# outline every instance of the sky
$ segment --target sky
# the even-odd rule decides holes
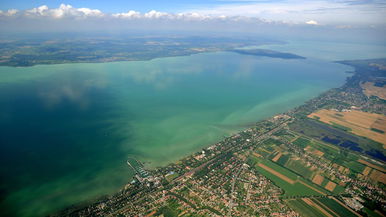
[[[222,26],[242,31],[246,30],[250,31],[251,28],[259,29],[262,25],[279,28],[286,28],[290,26],[309,28],[351,29],[360,28],[376,29],[382,31],[386,30],[386,0],[380,0],[256,0],[141,0],[135,1],[129,0],[0,0],[0,29],[23,29],[27,30],[50,29],[59,29],[58,25],[65,29],[94,29],[103,25],[110,27],[131,28],[157,28],[174,26],[180,28],[188,26],[195,30],[200,25],[205,29]]]

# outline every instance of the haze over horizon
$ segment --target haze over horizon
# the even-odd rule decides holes
[[[360,37],[383,41],[386,30],[386,3],[382,1],[352,1],[346,0],[332,1],[322,0],[318,1],[288,0],[265,1],[257,0],[213,0],[209,1],[195,0],[183,3],[176,1],[159,1],[153,2],[148,0],[139,2],[114,0],[109,2],[99,1],[36,1],[32,2],[26,1],[12,1],[6,0],[0,3],[0,29],[4,32],[43,32],[84,31],[106,31],[145,30],[156,31],[160,30],[173,31],[179,30],[186,31],[208,31],[254,33],[261,33],[275,35],[280,34],[313,37],[322,37],[329,38],[330,33],[335,33],[337,37],[347,38]]]

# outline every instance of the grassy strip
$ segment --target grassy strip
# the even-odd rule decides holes
[[[328,198],[319,198],[318,201],[323,204],[329,208],[333,211],[340,216],[349,217],[353,217],[357,216],[355,215],[349,210],[332,199]]]
[[[325,215],[315,208],[309,205],[300,199],[295,199],[297,200],[288,200],[286,201],[288,205],[302,216],[307,217],[325,217]]]
[[[333,127],[343,130],[347,132],[353,131],[352,130],[352,129],[348,127],[346,127],[342,125],[338,124],[334,122],[330,122]]]
[[[378,133],[384,134],[385,132],[382,130],[374,128],[370,128],[370,130],[371,130]]]

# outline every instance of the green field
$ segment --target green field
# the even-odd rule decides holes
[[[294,141],[293,144],[294,144],[303,148],[304,148],[311,144],[310,140],[307,139],[302,137],[300,137]]]
[[[295,139],[296,136],[292,133],[287,130],[282,129],[272,135],[274,135],[280,137],[280,138],[285,140],[286,141],[293,141],[291,140]]]
[[[282,165],[280,166],[284,166],[287,162],[289,159],[290,155],[288,154],[284,154],[286,155],[282,155],[278,160],[276,163]]]
[[[338,184],[338,183],[336,183],[337,185],[336,186],[332,192],[332,193],[337,194],[338,194],[342,193],[345,189],[345,188],[339,185]]]
[[[334,122],[331,122],[331,123],[333,127],[349,132],[353,130],[351,128],[340,125]]]
[[[357,173],[362,173],[362,172],[365,168],[366,166],[356,161],[345,161],[342,165]]]
[[[366,214],[370,217],[383,217],[382,215],[374,211],[369,209],[369,208],[366,207],[363,209]]]
[[[264,150],[259,148],[260,149],[256,149],[255,152],[261,155],[265,158],[266,158],[270,155],[272,154]]]
[[[321,198],[315,199],[315,198],[311,200],[318,205],[331,215],[335,217],[353,217],[357,216],[355,215],[349,210],[338,203],[332,199],[328,198]],[[301,216],[308,217],[319,217],[326,216],[326,215],[316,208],[309,205],[305,202],[300,199],[294,199],[290,200],[287,200],[286,203],[293,209],[298,212]]]
[[[332,199],[328,198],[318,198],[320,199],[315,199],[315,201],[319,202],[324,205],[331,209],[333,211],[340,216],[349,217],[353,217],[357,216],[355,215],[349,210],[338,203]]]
[[[267,166],[280,173],[293,180],[297,180],[299,177],[298,175],[292,172],[286,168],[279,165],[269,160],[263,159],[259,159],[261,163],[262,163]]]
[[[266,170],[256,165],[255,167],[258,172],[265,176],[272,181],[285,192],[284,195],[287,196],[303,196],[322,195],[315,191],[310,188],[299,182],[292,184],[287,182]],[[312,186],[325,193],[327,193],[327,191],[317,186],[302,178],[296,174],[285,168],[268,160],[254,157],[255,156],[249,156],[256,159],[253,160],[257,163],[262,163],[267,166],[292,180],[297,181],[295,180],[300,180]]]
[[[337,148],[331,145],[318,143],[319,142],[314,142],[313,141],[312,146],[325,153],[326,154],[332,155],[337,154],[339,154],[339,148]]]
[[[325,186],[330,180],[328,178],[324,177],[324,179],[322,183],[321,182],[321,186]]]
[[[169,175],[165,176],[166,180],[170,182],[171,181],[177,177],[180,176],[176,173],[172,174],[167,174]]]
[[[317,209],[309,205],[300,199],[295,199],[297,200],[289,200],[285,202],[288,204],[288,205],[302,216],[307,217],[324,217],[326,216]]]
[[[285,166],[286,167],[291,170],[297,173],[307,179],[311,178],[313,174],[313,173],[308,167],[304,166],[302,162],[298,160],[296,160],[290,159]]]
[[[332,145],[327,144],[323,144],[315,141],[311,141],[308,139],[303,137],[299,137],[298,139],[293,142],[293,144],[297,145],[304,148],[308,146],[309,145],[314,148],[325,153],[324,157],[334,156],[339,154],[339,148],[336,147]]]
[[[268,146],[275,145],[280,145],[283,143],[279,141],[271,138],[270,138],[266,140],[262,143],[263,146],[270,145]]]

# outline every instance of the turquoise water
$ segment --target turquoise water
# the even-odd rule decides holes
[[[127,183],[132,174],[125,163],[127,156],[134,156],[144,162],[147,167],[153,167],[165,165],[202,148],[244,128],[254,122],[285,111],[296,106],[328,89],[343,84],[350,67],[317,59],[287,60],[241,55],[233,53],[219,52],[180,57],[164,58],[146,61],[85,64],[42,65],[24,68],[0,67],[0,164],[1,210],[8,216],[39,216],[78,202],[115,192]]]

